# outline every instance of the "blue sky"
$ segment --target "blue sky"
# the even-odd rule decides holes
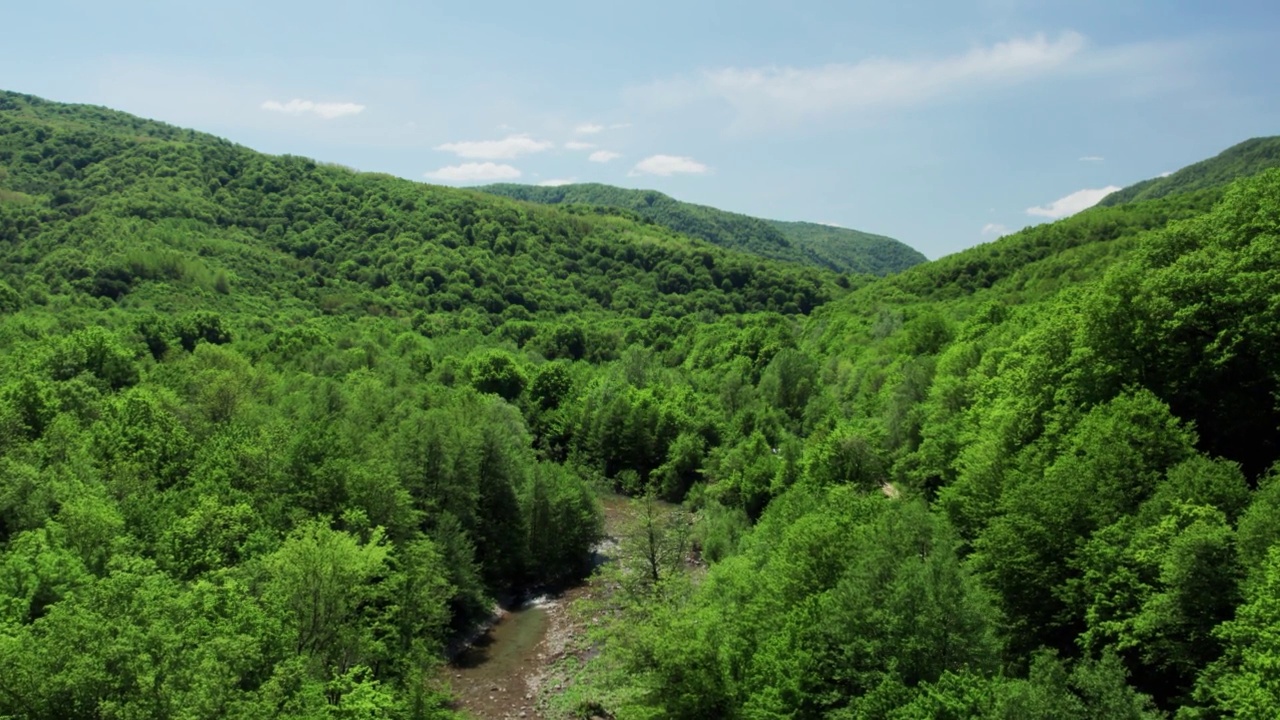
[[[58,100],[99,104],[217,134],[265,152],[296,154],[427,182],[462,184],[505,180],[535,184],[570,180],[654,188],[682,199],[764,217],[832,223],[892,235],[934,258],[1079,209],[1110,189],[1176,169],[1253,136],[1280,134],[1280,3],[1170,0],[959,0],[888,3],[739,0],[732,2],[333,2],[44,2],[7,6],[0,55],[0,87]]]

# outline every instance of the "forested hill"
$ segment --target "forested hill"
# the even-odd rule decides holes
[[[1091,210],[866,285],[813,313],[795,352],[781,352],[769,365],[803,393],[781,400],[795,424],[759,430],[706,459],[702,536],[719,561],[692,587],[672,581],[664,601],[635,600],[599,667],[605,706],[669,717],[1076,718],[1271,717],[1280,712],[1274,634],[1280,626],[1280,376],[1276,372],[1280,285],[1280,169],[1231,184]],[[755,525],[737,541],[725,508],[740,508]]]
[[[722,433],[707,396],[685,380],[676,357],[715,365],[730,355],[758,365],[793,340],[796,318],[845,291],[843,275],[725,250],[658,226],[592,210],[550,208],[256,152],[216,138],[100,108],[62,105],[10,92],[0,97],[0,715],[37,718],[120,717],[451,717],[433,671],[448,640],[488,613],[495,596],[579,576],[600,528],[593,487],[660,482],[667,497],[680,497],[697,476],[696,457]]]
[[[537,711],[547,717],[686,718],[1275,718],[1280,705],[1280,170],[1088,211],[877,280],[722,249],[623,210],[592,204],[545,206],[256,153],[217,138],[112,112],[0,93],[0,716],[31,718],[291,718],[395,720],[454,717],[442,655],[502,598],[579,580],[603,531],[597,493],[608,489],[682,504],[670,516],[642,502],[622,529],[588,636],[575,639]]]
[[[0,192],[5,192],[5,237],[23,242],[9,247],[10,272],[22,276],[24,286],[40,277],[40,292],[76,289],[116,300],[153,280],[238,289],[217,303],[228,308],[247,295],[264,294],[333,311],[439,314],[438,320],[486,329],[531,315],[603,311],[635,315],[708,312],[714,315],[762,310],[803,313],[837,293],[836,275],[728,252],[656,226],[604,214],[543,209],[486,196],[326,166],[304,158],[266,156],[218,139],[100,109],[59,105],[12,94],[0,95]]]
[[[1280,137],[1264,137],[1251,139],[1231,147],[1214,157],[1196,163],[1165,176],[1143,181],[1106,196],[1099,204],[1103,206],[1114,206],[1141,200],[1155,199],[1174,194],[1181,194],[1214,187],[1221,187],[1236,179],[1256,174],[1266,169],[1280,166]]]
[[[627,209],[650,221],[723,247],[746,251],[763,257],[817,266],[841,272],[887,275],[923,262],[927,259],[917,251],[894,239],[850,229],[808,223],[765,220],[700,205],[682,202],[653,190],[634,190],[599,184],[578,184],[550,187],[509,184],[498,184],[477,188],[482,191],[541,204],[577,204]]]

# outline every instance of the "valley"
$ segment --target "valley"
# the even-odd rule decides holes
[[[0,716],[31,718],[932,718],[1147,718],[1274,717],[1280,709],[1275,632],[1280,620],[1280,138],[1253,138],[1215,158],[1113,194],[1097,206],[931,261],[889,237],[724,213],[655,193],[602,186],[447,188],[244,147],[218,137],[110,110],[0,91]]]

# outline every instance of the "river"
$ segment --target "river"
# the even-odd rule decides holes
[[[543,720],[537,701],[543,691],[542,685],[552,665],[564,656],[570,646],[584,630],[578,626],[569,610],[575,601],[590,594],[591,584],[584,583],[557,594],[543,595],[522,602],[513,608],[498,611],[493,623],[472,644],[457,655],[445,669],[449,683],[458,700],[457,708],[483,720]],[[617,547],[617,539],[628,513],[629,498],[611,494],[600,499],[604,515],[604,539],[595,549],[594,566],[610,561]]]
[[[539,688],[533,680],[545,665],[543,649],[550,623],[549,603],[562,603],[563,599],[548,600],[539,598],[514,609],[501,611],[492,626],[470,646],[456,657],[447,670],[452,673],[451,686],[458,698],[458,707],[478,717],[496,720],[500,718],[541,718],[534,705]]]

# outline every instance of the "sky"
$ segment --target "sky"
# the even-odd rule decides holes
[[[0,54],[0,87],[63,102],[93,103],[219,135],[263,152],[298,155],[436,184],[597,182],[662,191],[677,198],[761,217],[829,223],[896,237],[934,258],[1084,209],[1114,189],[1185,166],[1251,137],[1280,134],[1280,2],[1219,0],[945,0],[886,2],[775,0],[609,2],[429,2],[226,0],[214,3],[43,0],[6,6]]]

